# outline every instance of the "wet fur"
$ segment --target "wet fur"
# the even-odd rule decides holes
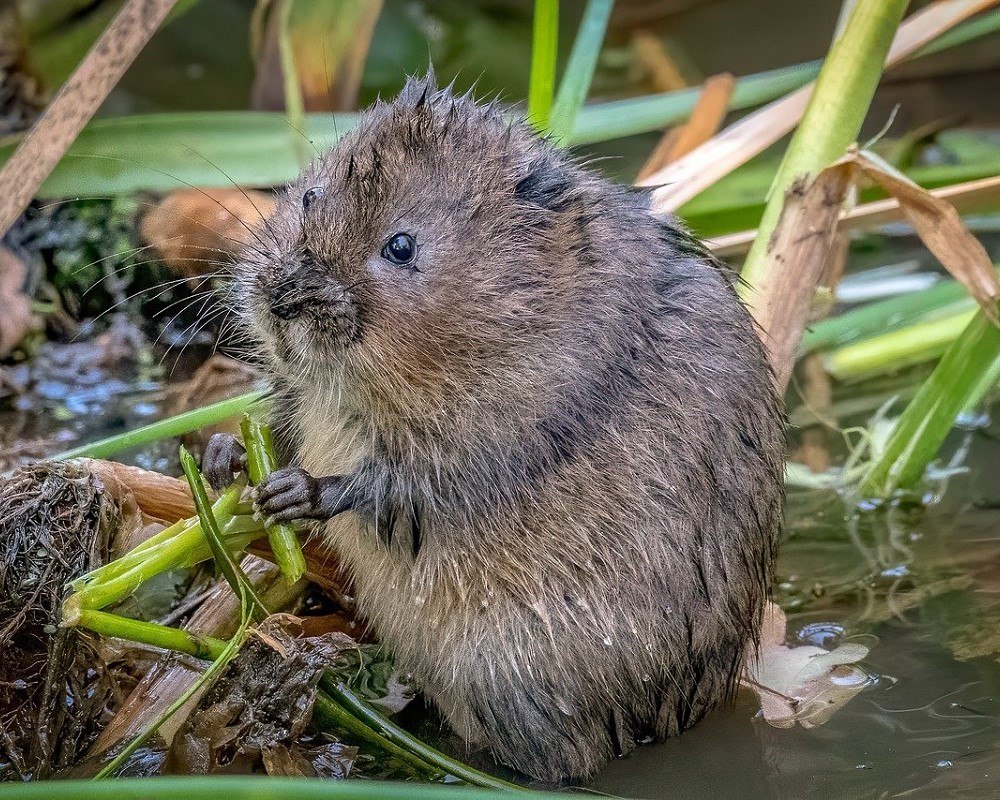
[[[488,745],[498,759],[542,780],[583,779],[642,740],[676,735],[732,695],[745,653],[755,644],[780,530],[783,446],[781,414],[760,343],[727,275],[678,224],[654,219],[642,194],[606,182],[491,106],[435,88],[432,78],[411,81],[393,104],[380,103],[293,187],[268,227],[268,256],[248,254],[239,282],[240,307],[273,370],[281,396],[277,415],[297,464],[315,475],[350,474],[357,509],[327,523],[327,537],[353,576],[359,607],[385,643],[467,742]],[[419,271],[400,270],[378,257],[383,242],[398,230],[416,233]],[[268,311],[276,300],[304,303],[301,318],[286,324]],[[303,210],[302,194],[317,185],[326,193]]]

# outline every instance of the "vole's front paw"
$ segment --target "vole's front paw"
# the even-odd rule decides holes
[[[242,472],[246,466],[246,453],[245,449],[238,439],[229,433],[217,433],[210,437],[202,457],[201,469],[203,474],[212,488],[218,491],[223,489],[232,484],[236,475]]]
[[[256,490],[257,507],[270,518],[280,521],[299,519],[328,519],[350,508],[351,504],[344,487],[344,480],[341,476],[315,478],[304,470],[297,468],[284,468],[273,472]]]

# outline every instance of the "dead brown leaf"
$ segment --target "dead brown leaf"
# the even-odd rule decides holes
[[[668,92],[685,88],[689,85],[675,59],[671,57],[660,38],[651,32],[644,30],[638,30],[633,33],[632,46],[636,60],[646,74],[655,92]]]
[[[1000,296],[1000,280],[985,248],[971,233],[952,204],[921,187],[871,151],[860,150],[850,153],[843,162],[852,164],[897,201],[922,241],[948,271],[965,286],[993,324],[1000,324],[996,304]]]
[[[24,292],[28,271],[27,265],[7,248],[0,246],[0,358],[8,357],[29,332],[38,328],[40,321],[32,311],[31,299]]]
[[[342,653],[356,648],[356,643],[347,636],[334,633],[318,638],[301,638],[296,618],[281,614],[268,617],[247,641],[175,734],[167,763],[167,770],[187,774],[206,774],[245,760],[255,761],[279,745],[292,746],[310,723],[318,683],[324,672]],[[270,753],[276,757],[271,761],[279,771],[299,769],[278,754]]]
[[[249,189],[245,190],[236,188],[212,189],[185,188],[172,191],[147,213],[141,223],[141,236],[156,249],[169,267],[183,275],[198,276],[216,272],[238,254],[246,244],[252,241],[255,232],[274,211],[275,201],[270,194]]]
[[[103,490],[115,498],[117,502],[134,503],[143,514],[152,519],[169,524],[195,515],[195,508],[187,482],[152,471],[115,462],[98,459],[81,459],[81,461],[101,483]],[[132,542],[125,550],[135,546],[139,542]]]

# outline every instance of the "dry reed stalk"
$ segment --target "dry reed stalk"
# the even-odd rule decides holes
[[[671,163],[684,156],[713,137],[718,131],[728,111],[729,102],[735,83],[734,77],[727,72],[710,77],[705,81],[697,102],[687,122],[680,126],[667,130],[639,172],[636,181],[636,185],[648,185],[646,179]]]
[[[653,194],[653,210],[657,213],[671,213],[729,173],[793,130],[805,111],[815,86],[813,82],[746,117],[679,160],[647,178],[647,184],[663,184]],[[947,30],[971,16],[996,5],[1000,0],[940,0],[914,14],[901,24],[885,61],[886,68],[894,66]]]
[[[959,212],[968,213],[1000,202],[1000,176],[975,180],[931,190],[930,194],[951,204]],[[837,229],[844,232],[872,228],[906,219],[906,214],[899,200],[891,197],[857,206],[843,214]],[[756,228],[707,239],[706,244],[717,256],[725,258],[742,255],[749,249],[757,234]]]
[[[669,54],[658,37],[648,31],[640,30],[633,34],[632,44],[637,60],[647,72],[654,90],[658,92],[668,92],[686,88],[688,84],[675,60]]]
[[[7,231],[35,195],[38,189],[97,110],[173,7],[175,0],[129,0],[98,39],[80,64],[33,126],[0,172],[0,186],[4,187],[0,200],[0,236]]]
[[[131,492],[140,511],[149,516],[169,524],[193,516],[195,509],[188,484],[184,481],[141,468],[99,459],[81,459],[81,464],[100,480],[112,494],[119,496],[122,488]]]

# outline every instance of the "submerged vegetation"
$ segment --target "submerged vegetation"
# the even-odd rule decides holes
[[[88,375],[103,383],[124,362],[157,386],[175,372],[190,377],[171,398],[134,402],[134,384],[90,396],[62,433],[38,424],[0,434],[0,468],[8,470],[0,510],[0,647],[13,655],[3,674],[5,736],[0,745],[0,780],[207,773],[230,769],[281,776],[386,778],[464,784],[474,788],[392,786],[372,781],[244,783],[230,776],[206,785],[185,777],[157,787],[157,793],[362,797],[525,794],[517,778],[467,764],[447,739],[434,748],[397,717],[414,692],[353,616],[353,601],[331,555],[288,525],[258,519],[245,481],[212,498],[188,449],[201,448],[207,431],[241,425],[252,485],[280,466],[261,414],[271,399],[212,298],[232,260],[267,216],[269,195],[355,124],[358,105],[381,80],[363,83],[394,47],[426,61],[422,33],[440,74],[468,84],[483,64],[452,52],[429,3],[405,12],[397,4],[354,0],[259,0],[246,22],[256,68],[251,110],[119,112],[121,101],[88,123],[114,84],[94,40],[103,35],[127,63],[139,56],[160,20],[137,18],[139,2],[74,4],[23,0],[0,14],[0,74],[11,91],[0,95],[1,164],[0,226],[5,229],[0,262],[0,400],[36,416]],[[891,526],[939,500],[965,453],[951,446],[956,429],[991,407],[1000,378],[999,255],[1000,133],[936,123],[907,131],[869,112],[885,68],[916,63],[999,34],[997,3],[938,0],[909,13],[903,0],[845,0],[826,59],[739,77],[714,76],[700,85],[666,88],[662,72],[684,71],[666,47],[644,62],[618,41],[630,31],[610,0],[590,0],[578,10],[554,0],[526,5],[517,37],[529,39],[523,85],[502,97],[562,147],[613,152],[619,138],[667,130],[642,170],[656,213],[676,213],[741,274],[740,292],[757,321],[796,433],[785,479],[833,502],[853,538],[878,515]],[[819,705],[837,708],[870,684],[849,670],[870,646],[802,636],[786,648],[782,616],[761,656],[777,682],[759,685],[767,669],[749,670],[745,683],[764,697],[763,715],[781,727],[821,724]],[[872,548],[871,577],[811,588],[813,599],[870,590],[893,613],[894,594],[879,583],[909,577],[882,562],[883,552],[908,549],[896,539]],[[627,52],[655,79],[646,94],[618,99],[602,79]],[[109,790],[70,781],[51,791],[63,798],[144,794],[141,782],[123,780]],[[181,244],[177,258],[143,234],[152,213],[165,208]],[[902,232],[924,268],[886,266],[886,232]],[[109,396],[132,409],[98,433],[84,422]],[[153,4],[169,30],[207,4],[183,0]],[[787,610],[806,603],[791,578],[775,590]],[[801,659],[819,653],[823,667],[805,677]],[[720,131],[726,111],[755,110]],[[71,117],[41,112],[45,94]],[[55,92],[59,85],[97,87],[90,92]],[[646,12],[619,3],[623,19]],[[142,470],[104,460],[138,461]]]

